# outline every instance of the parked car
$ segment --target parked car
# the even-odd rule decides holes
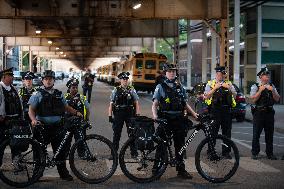
[[[59,80],[63,80],[64,78],[64,72],[62,71],[55,71],[55,79]]]
[[[189,101],[193,106],[196,112],[200,114],[201,113],[208,112],[208,107],[204,100],[204,96],[203,95],[205,90],[206,84],[207,83],[200,83],[196,85],[195,85],[192,90],[188,90],[189,96]],[[235,106],[232,110],[232,119],[235,119],[239,122],[241,122],[245,120],[246,108],[246,101],[245,97],[239,88],[234,84],[233,84],[236,90],[237,94],[235,99],[236,101],[236,108]]]
[[[42,85],[42,81],[41,74],[39,73],[37,73],[33,75],[35,75],[35,76],[33,80],[33,85],[36,86],[41,86]]]
[[[13,86],[17,89],[21,88],[23,85],[22,78],[22,74],[23,76],[24,72],[18,71],[13,71],[14,77],[13,82]]]

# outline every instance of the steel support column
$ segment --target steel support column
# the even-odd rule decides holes
[[[32,63],[33,65],[32,61],[33,63],[32,56],[32,52],[33,51],[29,50],[29,71],[33,72],[31,71],[33,71],[32,67],[33,69],[33,66]]]
[[[227,76],[226,74],[226,79],[229,79],[229,73],[230,75],[229,68],[229,52],[228,29],[228,20],[226,19],[221,19],[221,30],[220,53],[220,66],[225,66],[226,68]]]
[[[202,82],[207,82],[207,27],[203,22],[202,37]]]
[[[0,37],[0,70],[3,70],[4,66],[4,52],[5,54],[4,47],[4,41],[3,37]]]
[[[216,73],[215,69],[217,61],[216,58],[216,40],[217,36],[216,32],[215,32],[211,29],[210,28],[211,32],[211,79],[214,79],[216,74]],[[216,28],[216,21],[214,21],[216,20],[212,21],[212,24],[213,28],[217,29]]]
[[[258,73],[260,71],[261,67],[261,54],[262,49],[261,45],[262,37],[262,8],[263,7],[259,6],[257,8],[257,41],[256,58],[256,73]],[[259,81],[259,79],[257,75],[256,77],[256,81]]]
[[[234,67],[233,72],[234,70],[233,78],[234,84],[236,84],[239,88],[240,84],[240,26],[239,28],[240,22],[240,0],[234,0],[234,37]]]
[[[191,74],[192,64],[191,60],[192,54],[192,49],[191,38],[190,31],[191,33],[190,26],[190,22],[191,24],[190,20],[187,20],[187,89],[190,89],[191,87]]]

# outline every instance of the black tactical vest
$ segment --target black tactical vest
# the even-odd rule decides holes
[[[80,94],[76,94],[76,95],[72,97],[71,94],[69,94],[66,96],[66,100],[69,106],[70,106],[74,109],[78,111],[83,115],[84,115],[84,101],[83,103],[80,97]]]
[[[215,106],[219,107],[223,106],[227,106],[231,107],[232,105],[232,93],[229,89],[222,87],[220,87],[220,88],[216,90],[213,94],[212,99],[212,104],[213,108]]]
[[[7,90],[2,86],[3,93],[5,101],[5,109],[6,115],[13,115],[18,114],[19,116],[22,115],[22,111],[21,102],[17,92],[14,87],[13,88],[12,86],[10,91]]]
[[[178,86],[173,88],[169,87],[166,83],[162,83],[161,85],[165,93],[165,97],[163,99],[163,96],[159,102],[159,110],[160,112],[173,111],[183,111],[185,107],[186,104],[184,98],[181,88],[178,84]]]
[[[274,101],[272,91],[268,90],[269,89],[264,89],[261,93],[260,97],[259,98],[256,102],[256,104],[255,102],[256,106],[262,107],[266,107],[273,106],[274,105]],[[257,84],[258,88],[260,87]]]
[[[20,89],[20,93],[23,105],[24,110],[27,110],[29,107],[28,102],[32,94],[32,93],[36,91],[36,89],[32,88],[33,89],[29,90],[25,87],[24,87]]]
[[[131,94],[131,87],[129,86],[126,87],[126,89],[120,86],[118,88],[117,86],[116,96],[115,94],[114,102],[114,106],[119,108],[120,107],[133,107],[134,105],[134,99],[132,95]]]
[[[37,108],[37,114],[40,116],[46,117],[51,116],[60,116],[64,115],[65,111],[65,106],[63,102],[62,101],[62,92],[56,89],[55,89],[53,94],[51,94],[43,89],[39,89],[40,94],[41,92],[42,98]]]

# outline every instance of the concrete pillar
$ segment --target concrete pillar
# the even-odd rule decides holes
[[[257,8],[257,32],[256,30],[257,34],[257,41],[256,58],[256,73],[258,73],[260,71],[261,67],[261,54],[262,46],[261,48],[262,38],[262,8],[263,7],[259,6]],[[259,79],[256,75],[256,81],[259,81]]]
[[[203,22],[202,37],[202,82],[207,82],[207,28],[205,24]]]
[[[156,38],[153,38],[153,52],[156,53]]]
[[[5,52],[4,49],[4,41],[3,37],[0,37],[0,70],[3,70],[4,64],[4,56],[3,56]]]
[[[216,66],[217,61],[216,58],[216,39],[217,37],[215,32],[213,31],[211,31],[211,79],[214,79],[216,74],[215,68]],[[212,21],[212,25],[215,29],[216,27],[216,21],[214,21],[216,20]]]
[[[22,47],[20,45],[19,47],[19,58],[18,56],[19,64],[19,71],[23,71],[22,57],[23,55]]]
[[[190,22],[191,24],[190,20],[187,20],[187,89],[190,89],[191,87],[191,74],[192,64],[191,60],[192,54],[192,49],[191,38],[190,31],[191,33],[190,26]]]
[[[240,26],[239,28],[240,22],[240,0],[234,0],[235,4],[234,9],[234,54],[233,71],[233,81],[239,88],[240,84]]]
[[[33,72],[32,71],[34,70],[32,69],[33,67],[32,63],[33,65],[32,61],[33,63],[32,51],[30,50],[30,46],[29,49],[29,71]]]
[[[280,82],[280,91],[279,92],[281,96],[280,99],[280,103],[283,104],[284,104],[284,65],[281,65],[281,69]]]

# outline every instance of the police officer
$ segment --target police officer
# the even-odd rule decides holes
[[[204,93],[205,102],[208,106],[210,113],[215,120],[215,124],[213,130],[213,135],[217,135],[221,125],[222,135],[227,136],[225,137],[231,138],[232,121],[232,117],[231,112],[232,108],[236,106],[236,102],[234,97],[236,93],[235,89],[231,82],[225,79],[226,72],[224,66],[218,66],[217,64],[216,71],[216,78],[207,82]],[[230,159],[232,158],[230,154],[230,149],[226,149],[224,148],[222,152],[224,157]]]
[[[79,83],[78,79],[70,79],[67,83],[66,85],[68,88],[69,93],[67,93],[65,94],[65,98],[67,102],[67,104],[73,108],[78,111],[83,115],[85,120],[88,121],[89,119],[89,104],[87,100],[86,101],[86,97],[78,93],[78,87]],[[79,145],[78,152],[79,157],[84,158],[86,154],[85,153],[84,147],[83,145]],[[79,133],[74,133],[75,142],[76,141],[79,139]],[[86,128],[82,128],[83,133],[86,137]],[[67,118],[73,115],[67,112],[66,115]],[[71,145],[71,140],[70,143]]]
[[[185,179],[191,179],[192,177],[185,169],[185,165],[183,161],[183,155],[180,155],[178,152],[182,147],[185,143],[186,132],[186,126],[184,122],[184,112],[185,110],[189,112],[197,119],[198,114],[194,112],[192,108],[188,105],[187,100],[187,96],[185,90],[177,80],[177,69],[175,65],[168,63],[164,65],[163,69],[166,74],[166,79],[162,83],[157,85],[155,91],[154,91],[152,108],[153,118],[155,119],[160,118],[167,119],[168,122],[166,130],[173,133],[173,137],[175,149],[175,155],[178,162],[176,168],[178,176]],[[157,149],[157,154],[162,154],[161,149]],[[154,164],[153,171],[155,171],[157,165]]]
[[[89,120],[89,106],[90,106],[86,98],[86,96],[79,94],[78,91],[79,80],[77,79],[71,79],[67,82],[66,86],[68,87],[69,93],[67,93],[65,94],[65,98],[69,106],[70,106],[81,113],[84,117],[85,120]]]
[[[24,112],[24,119],[26,120],[30,120],[28,113],[29,109],[29,107],[28,103],[30,96],[31,98],[32,93],[36,91],[36,88],[33,87],[33,84],[32,79],[34,78],[34,74],[33,73],[28,71],[24,74],[23,74],[22,78],[24,86],[21,89],[20,87],[19,94],[20,96],[22,101]]]
[[[10,129],[9,121],[23,119],[23,113],[22,104],[19,96],[16,89],[12,86],[13,80],[13,67],[8,69],[7,69],[0,72],[1,81],[0,84],[0,144],[5,140],[6,140],[5,136],[5,132],[9,129]],[[13,150],[12,155],[13,161],[17,154],[16,149],[11,149]],[[2,162],[0,162],[1,166]]]
[[[139,114],[140,110],[139,104],[138,101],[139,98],[134,88],[128,84],[129,75],[131,75],[127,72],[123,72],[118,75],[118,77],[120,80],[120,85],[117,87],[115,87],[111,94],[110,98],[111,100],[108,111],[109,117],[109,122],[113,122],[113,140],[114,148],[115,148],[117,152],[119,148],[119,143],[124,122],[126,123],[127,129],[128,134],[129,134],[129,130],[130,118],[134,116]],[[137,156],[137,152],[135,149],[135,145],[131,146],[131,154],[133,157]],[[113,114],[113,119],[112,117]]]
[[[95,75],[91,74],[91,70],[89,69],[87,69],[86,74],[84,76],[84,83],[82,87],[83,88],[83,92],[84,96],[88,95],[88,99],[87,97],[89,104],[90,102],[91,96],[93,84],[94,82],[94,76]]]
[[[257,75],[260,79],[260,82],[252,85],[251,89],[250,96],[252,100],[255,104],[255,110],[253,113],[253,130],[252,151],[251,149],[252,155],[252,159],[257,159],[260,151],[259,139],[262,131],[264,128],[265,134],[266,150],[267,158],[271,160],[275,160],[277,159],[273,154],[273,144],[274,122],[274,116],[275,112],[273,106],[275,102],[279,101],[280,97],[274,85],[270,83],[270,73],[266,67],[260,70]]]
[[[43,124],[45,129],[44,130],[44,134],[46,138],[51,139],[51,143],[54,154],[59,146],[64,136],[58,136],[57,138],[58,133],[62,130],[62,123],[61,119],[65,112],[66,111],[73,114],[73,115],[82,116],[82,114],[68,105],[61,91],[54,89],[55,74],[54,71],[49,70],[45,70],[42,77],[43,86],[37,91],[33,93],[28,102],[29,106],[29,115],[31,120],[32,126],[36,126],[39,122]],[[73,180],[72,176],[69,173],[67,169],[64,155],[69,153],[67,152],[62,152],[58,157],[58,161],[61,161],[62,163],[57,165],[58,172],[61,179],[69,181]],[[35,132],[35,137],[39,137]]]

